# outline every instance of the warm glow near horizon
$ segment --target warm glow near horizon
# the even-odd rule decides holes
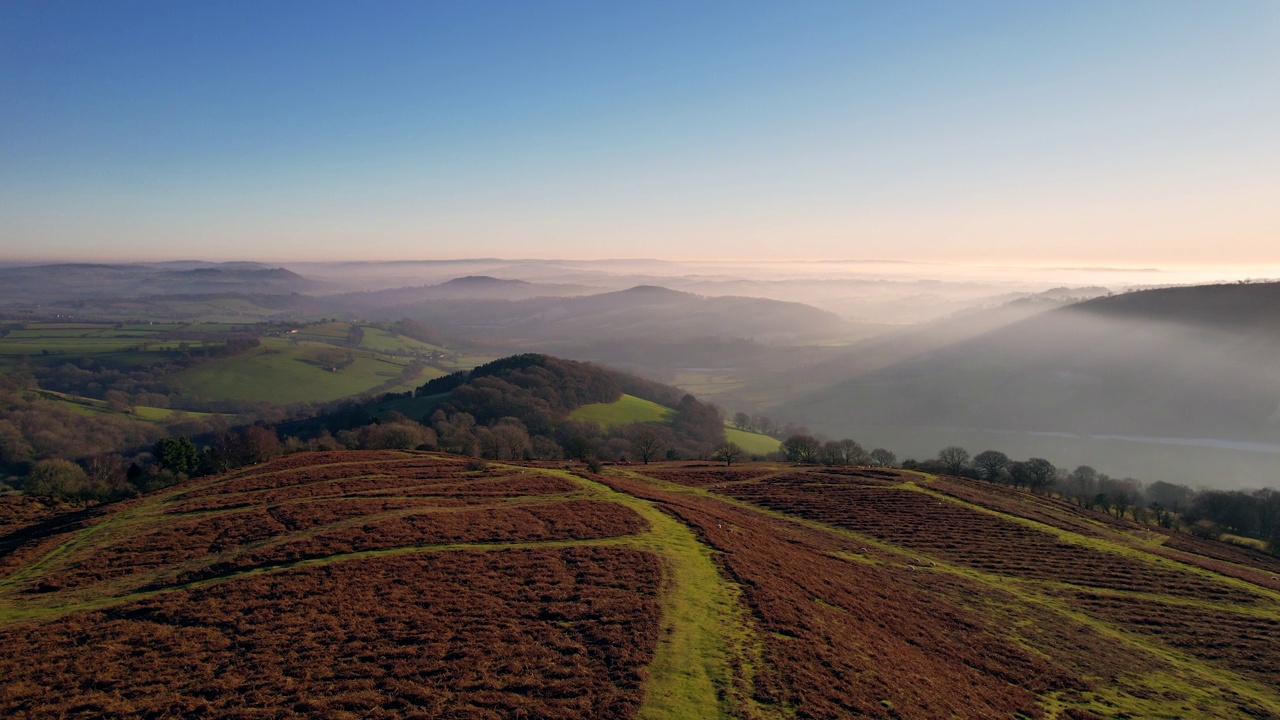
[[[1280,4],[1159,2],[1009,5],[1004,3],[809,3],[791,8],[710,3],[621,5],[311,4],[130,5],[7,3],[0,11],[0,261],[255,260],[271,262],[497,257],[587,259],[651,257],[675,260],[893,260],[980,267],[1160,268],[1210,279],[1276,276],[1280,251]]]

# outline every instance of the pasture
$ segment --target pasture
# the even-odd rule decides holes
[[[675,411],[662,405],[629,395],[624,394],[621,399],[613,403],[593,403],[576,408],[570,415],[570,419],[596,422],[606,427],[617,424],[640,423],[669,424],[675,415]]]
[[[204,398],[231,399],[280,403],[325,401],[358,394],[380,387],[389,392],[401,392],[412,389],[430,377],[427,370],[409,377],[405,374],[409,359],[384,356],[366,351],[343,349],[320,343],[293,342],[279,338],[264,338],[260,347],[235,356],[212,359],[180,373],[178,377],[187,392]]]
[[[675,410],[650,401],[624,394],[621,399],[613,403],[595,403],[582,406],[574,410],[570,415],[570,419],[596,422],[606,427],[619,424],[638,423],[651,423],[661,425],[670,425],[675,416]],[[727,426],[725,432],[727,441],[735,443],[752,455],[763,456],[779,451],[781,443],[777,440],[762,434],[744,431]]]
[[[165,337],[180,326],[139,324],[128,325],[109,323],[23,323],[0,325],[0,369],[24,363],[45,364],[72,362],[87,357],[102,361],[126,361],[133,364],[153,364],[176,354],[182,341]]]
[[[147,406],[132,406],[126,411],[114,409],[105,401],[46,390],[30,390],[26,394],[57,405],[74,413],[87,416],[106,415],[126,416],[150,422],[167,422],[183,416],[195,418],[206,417],[211,414],[205,413]]]

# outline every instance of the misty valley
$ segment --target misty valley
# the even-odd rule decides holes
[[[1273,359],[1280,348],[1280,322],[1271,310],[1280,298],[1276,284],[1260,283],[1144,289],[1141,285],[1037,287],[1017,278],[988,281],[981,296],[975,280],[888,276],[875,269],[807,269],[832,301],[814,305],[785,298],[778,286],[802,286],[804,275],[773,283],[773,297],[707,294],[679,288],[744,290],[764,284],[767,268],[668,266],[664,276],[651,263],[470,262],[301,266],[298,272],[248,263],[115,266],[36,266],[0,268],[1,363],[47,399],[57,392],[81,400],[183,413],[185,422],[209,413],[273,423],[318,411],[325,402],[413,390],[427,380],[507,355],[534,352],[602,365],[677,387],[719,407],[726,420],[743,413],[831,439],[849,438],[923,461],[947,445],[1048,459],[1061,469],[1089,465],[1116,476],[1226,490],[1273,486],[1280,473],[1280,388]],[[880,304],[921,298],[927,290],[934,309],[907,324],[868,323]],[[389,288],[415,270],[432,283]]]

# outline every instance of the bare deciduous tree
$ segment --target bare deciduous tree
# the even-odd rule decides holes
[[[884,448],[874,448],[870,454],[870,459],[873,464],[882,467],[892,467],[896,465],[897,461],[896,454]]]
[[[984,479],[994,482],[999,480],[1002,474],[1008,467],[1011,461],[1007,455],[1001,452],[993,450],[988,450],[978,454],[973,460],[973,465],[981,471]]]
[[[727,442],[717,448],[714,454],[715,459],[725,461],[726,466],[731,466],[733,461],[740,459],[744,454],[744,450],[739,446],[731,442]]]
[[[942,449],[938,454],[938,459],[948,474],[953,475],[958,475],[968,463],[970,458],[969,454],[964,448],[957,446],[949,446]]]
[[[646,428],[642,428],[631,437],[630,442],[634,452],[644,464],[648,464],[650,460],[658,456],[662,451],[662,444],[656,432]]]

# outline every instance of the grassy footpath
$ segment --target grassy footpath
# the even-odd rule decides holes
[[[1231,693],[1246,697],[1280,717],[1280,707],[1273,690],[1228,670],[1222,669],[1139,634],[1130,632],[1076,609],[1052,592],[1060,585],[1050,581],[1015,578],[952,562],[919,549],[909,549],[856,531],[758,506],[702,487],[692,487],[645,475],[640,472],[626,473],[662,490],[704,497],[804,527],[843,536],[877,550],[873,555],[832,553],[845,561],[902,567],[922,559],[932,565],[921,571],[946,573],[989,586],[999,594],[1007,593],[1026,606],[1036,606],[1059,615],[1064,620],[1086,626],[1119,644],[1133,648],[1136,653],[1149,653],[1163,661],[1163,668],[1145,673],[1137,682],[1151,694],[1147,695],[1124,693],[1111,686],[1116,678],[1101,678],[1091,697],[1064,701],[1059,692],[1040,695],[1048,718],[1059,718],[1067,708],[1084,706],[1107,717],[1177,718],[1188,717],[1182,707],[1197,700],[1201,707],[1211,706],[1220,689],[1229,687]],[[925,493],[938,500],[961,506],[1053,534],[1061,541],[1132,558],[1160,567],[1192,573],[1277,601],[1277,593],[1236,579],[1146,553],[1118,542],[1084,536],[1034,520],[1008,514],[928,489],[926,484],[934,478],[926,473],[916,473],[922,480],[900,484],[899,489]],[[1278,620],[1273,604],[1266,609],[1240,607],[1189,600],[1174,601],[1182,605],[1224,608]],[[1127,597],[1147,597],[1143,594],[1091,588],[1092,593]],[[1014,627],[1010,629],[1010,639],[1033,649]],[[745,482],[761,482],[766,476]]]
[[[667,572],[661,597],[662,627],[638,719],[711,719],[733,717],[730,711],[750,707],[758,718],[768,716],[750,700],[750,677],[763,652],[738,586],[722,576],[712,558],[713,551],[687,527],[649,502],[612,489],[606,484],[563,470],[537,469],[539,473],[569,479],[582,489],[569,495],[496,498],[486,506],[499,507],[584,497],[616,503],[632,510],[647,520],[650,529],[642,534],[598,539],[525,542],[449,543],[343,553],[240,570],[222,576],[139,591],[136,575],[127,586],[111,581],[52,597],[36,596],[33,602],[6,603],[0,622],[8,623],[51,618],[71,612],[98,609],[173,591],[207,586],[242,577],[377,556],[469,550],[499,550],[585,546],[620,546],[650,552],[662,558]],[[26,580],[74,556],[108,545],[167,517],[168,507],[192,491],[247,473],[243,472],[160,491],[72,533],[59,543],[32,557],[0,582],[0,596],[15,600]],[[420,508],[406,508],[339,520],[302,531],[251,543],[263,547],[342,526],[363,524],[375,519],[425,512]],[[199,565],[199,560],[151,570],[157,580],[188,564]],[[192,514],[187,517],[237,513],[256,504]],[[294,502],[323,502],[326,496],[310,496]],[[453,508],[432,508],[436,512],[447,512]]]
[[[651,532],[631,538],[630,546],[657,554],[666,561],[670,576],[663,597],[663,634],[649,670],[650,680],[638,719],[692,718],[730,718],[730,702],[750,702],[750,698],[736,697],[733,666],[741,667],[746,674],[757,664],[762,650],[741,597],[741,588],[723,578],[712,559],[712,549],[700,541],[688,527],[656,508],[651,502],[616,491],[606,485],[567,474],[605,499],[625,505],[650,522]],[[616,469],[617,474],[633,475]],[[749,686],[751,677],[742,678]]]

